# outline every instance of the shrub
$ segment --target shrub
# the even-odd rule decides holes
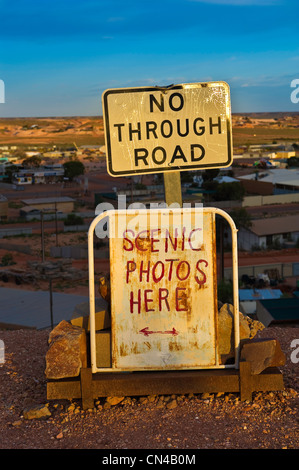
[[[232,303],[233,297],[233,287],[232,282],[224,279],[218,283],[218,299],[223,303]]]
[[[84,223],[84,221],[82,217],[78,216],[75,214],[68,214],[67,218],[64,221],[64,225],[68,226],[75,225],[83,225]]]
[[[13,258],[12,254],[10,253],[6,253],[2,258],[1,262],[2,266],[9,266],[15,264]]]

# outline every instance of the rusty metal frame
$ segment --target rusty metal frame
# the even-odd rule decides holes
[[[94,233],[96,226],[102,219],[112,217],[116,215],[124,215],[127,213],[139,213],[143,210],[110,210],[102,213],[96,217],[91,223],[88,232],[88,259],[89,281],[89,302],[90,324],[90,339],[91,369],[92,373],[105,372],[124,372],[124,370],[113,367],[98,368],[96,364],[96,341],[95,318],[95,290],[94,267]],[[239,369],[239,363],[240,336],[239,327],[239,303],[238,280],[238,264],[237,241],[237,229],[233,220],[225,211],[217,208],[209,207],[211,208],[200,208],[204,212],[208,212],[213,214],[214,218],[218,215],[224,217],[230,226],[232,234],[232,246],[233,290],[234,339],[235,353],[235,360],[234,364],[220,364],[216,360],[216,365],[207,367],[198,367],[198,369],[225,369],[232,368]],[[167,210],[165,209],[151,209],[151,211],[158,213]],[[171,209],[172,212],[182,211],[182,208],[176,209]],[[216,327],[216,337],[218,332]],[[216,349],[218,342],[216,339]],[[219,356],[216,353],[216,358]],[[144,370],[135,368],[137,370]]]

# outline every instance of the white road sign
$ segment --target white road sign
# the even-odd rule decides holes
[[[231,118],[230,93],[228,84],[224,82],[210,82],[204,83],[182,84],[164,88],[154,87],[146,87],[115,89],[107,89],[102,96],[108,171],[112,176],[122,176],[138,174],[226,167],[232,163]]]

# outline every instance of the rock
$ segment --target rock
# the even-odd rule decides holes
[[[50,332],[48,340],[48,344],[50,344],[56,339],[67,334],[69,332],[73,331],[74,329],[70,323],[64,320],[63,320]]]
[[[247,320],[247,316],[243,315],[240,311],[239,313],[239,317],[240,335],[240,339],[246,338],[250,338],[250,333],[251,335],[249,324]]]
[[[139,399],[139,403],[141,404],[145,404],[148,403],[148,399],[145,395],[144,397],[140,397]]]
[[[214,395],[209,393],[202,393],[201,395],[201,399],[205,400],[209,399],[213,399],[214,397]]]
[[[28,419],[29,420],[34,419],[38,419],[47,417],[51,416],[51,413],[48,408],[48,404],[44,405],[38,405],[34,407],[29,409],[26,409],[23,411],[23,415],[24,419]]]
[[[150,403],[155,402],[157,397],[155,396],[157,395],[150,395],[146,398],[148,398],[148,402]]]
[[[100,276],[99,281],[99,292],[102,298],[109,304],[110,304],[111,298],[111,293],[110,278],[109,274],[104,274]]]
[[[122,402],[125,398],[126,397],[107,397],[106,400],[107,403],[113,406],[114,406]]]
[[[250,330],[250,338],[254,338],[258,331],[260,331],[264,329],[266,327],[262,323],[257,320],[254,320],[246,316],[246,320],[248,323]]]
[[[164,400],[160,398],[159,398],[156,406],[159,410],[159,408],[164,408],[165,404],[164,405]]]
[[[46,354],[46,367],[45,374],[48,379],[58,379],[78,376],[82,367],[86,367],[87,363],[87,354],[86,333],[84,329],[72,325],[63,319],[51,332],[49,336],[49,348]]]
[[[12,424],[13,427],[17,427],[21,425],[22,423],[22,421],[20,420],[16,420],[18,421],[14,421]]]
[[[122,402],[123,405],[132,405],[133,401],[131,397],[126,397]]]
[[[71,413],[72,412],[74,411],[76,407],[75,404],[72,404],[67,407],[67,412]]]
[[[218,320],[219,342],[218,349],[219,347],[219,360],[222,365],[228,360],[234,357],[234,321],[233,306],[230,304],[223,304],[218,313]],[[239,313],[240,340],[253,338],[259,330],[261,330],[265,327],[260,322],[253,320],[240,312]]]
[[[251,363],[251,373],[255,375],[260,373],[264,370],[269,367],[279,367],[285,365],[286,359],[285,355],[282,351],[279,342],[275,339],[253,339],[246,342],[244,342],[241,349],[240,359]]]
[[[102,299],[95,299],[95,331],[106,329],[111,327],[111,318],[108,310],[108,306],[106,301]],[[77,305],[76,306],[71,319],[71,324],[83,328],[89,332],[90,328],[89,302],[84,302]]]
[[[218,337],[219,339],[218,344],[218,348],[220,357],[224,355],[229,355],[231,351],[233,338],[232,339],[233,327],[233,317],[230,310],[229,311],[227,307],[227,304],[221,307],[218,313]]]
[[[169,401],[166,406],[167,409],[173,409],[177,407],[177,402],[174,398],[173,400]]]

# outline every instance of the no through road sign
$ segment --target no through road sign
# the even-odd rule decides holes
[[[229,166],[232,160],[230,94],[228,85],[224,82],[211,82],[207,83],[183,84],[166,88],[150,87],[115,89],[106,90],[103,95],[103,104],[108,172],[113,176],[120,176],[150,173],[203,169]]]

